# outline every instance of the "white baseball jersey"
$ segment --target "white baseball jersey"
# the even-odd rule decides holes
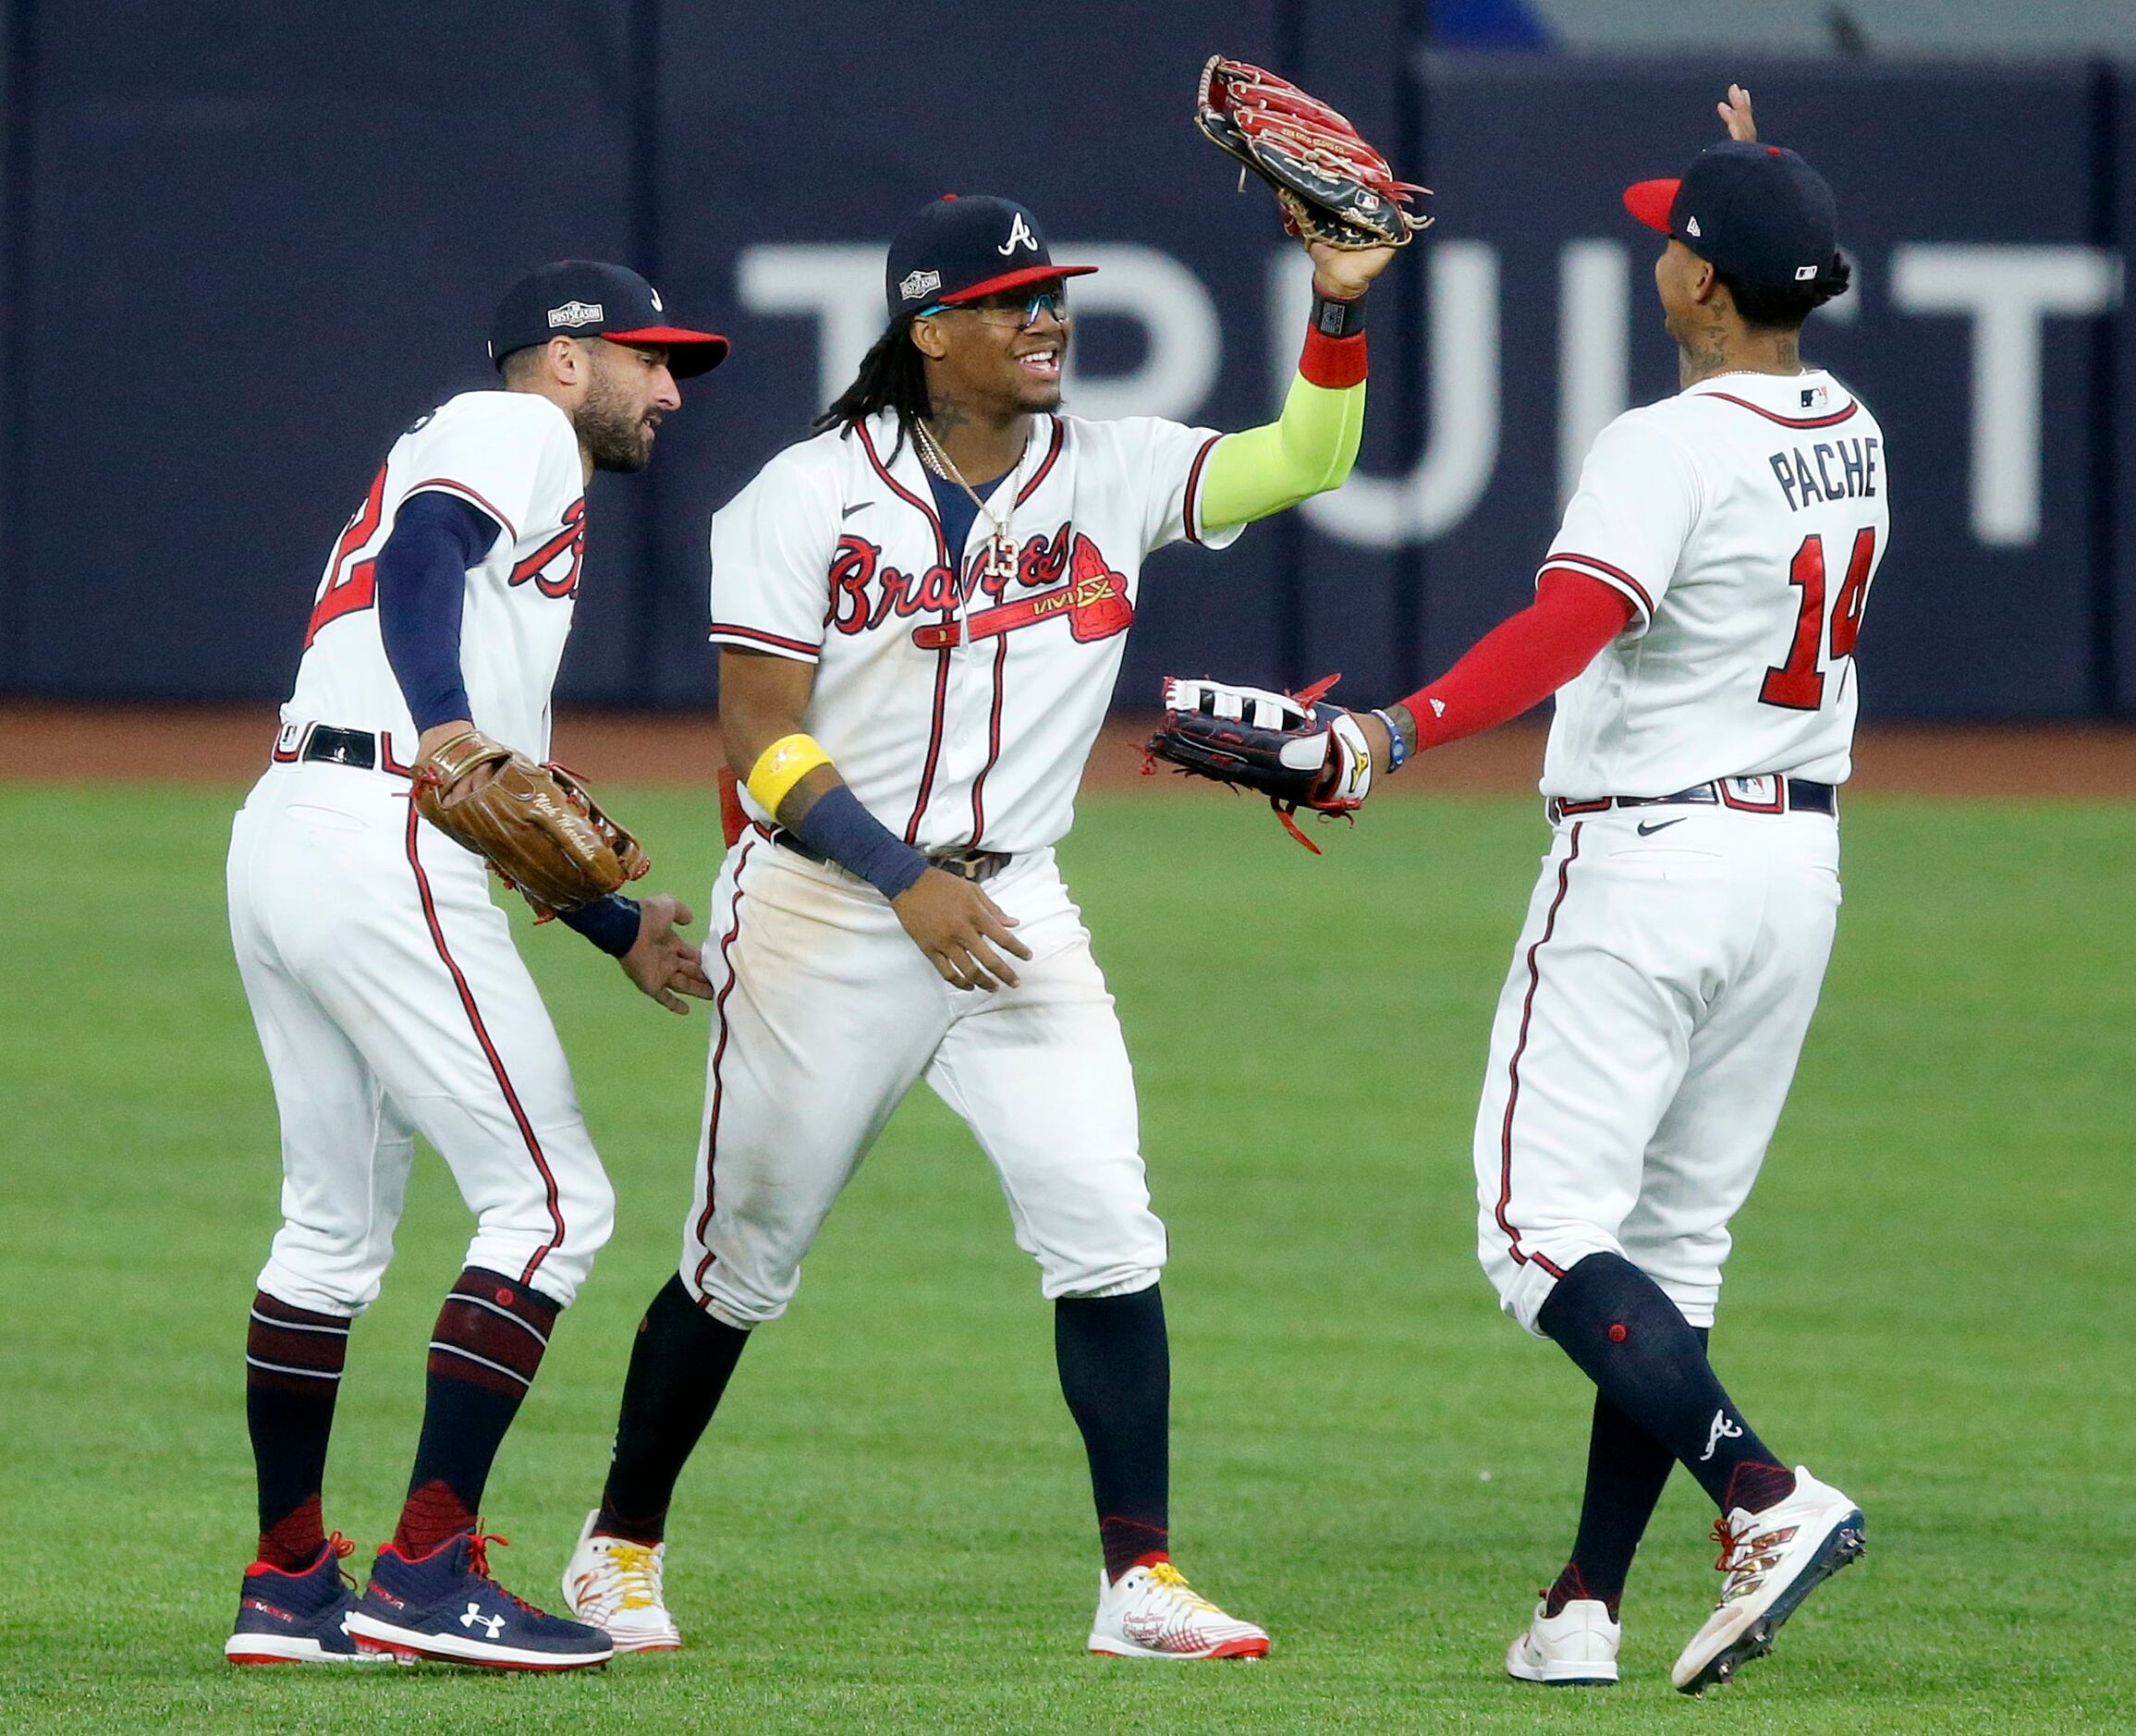
[[[539,761],[548,758],[550,694],[570,626],[581,562],[585,504],[583,465],[570,419],[559,406],[535,394],[487,389],[455,396],[398,437],[332,553],[319,586],[294,691],[282,711],[286,742],[307,722],[386,732],[412,745],[417,734],[384,648],[375,599],[375,567],[403,502],[418,493],[441,492],[470,502],[504,527],[480,565],[468,570],[460,642],[461,668],[476,726]]]
[[[783,451],[713,520],[712,640],[816,664],[814,690],[803,721],[865,807],[890,830],[924,851],[970,845],[1016,853],[1044,848],[1068,831],[1080,772],[1110,702],[1148,553],[1182,538],[1216,547],[1235,540],[1240,525],[1210,532],[1200,522],[1200,479],[1218,433],[1151,418],[1099,422],[1038,415],[1021,463],[986,502],[997,516],[1012,510],[1019,570],[1006,584],[983,572],[990,523],[976,514],[965,548],[948,551],[920,457],[886,410],[845,434],[836,429]]]
[[[1869,409],[1826,373],[1814,369],[1791,376],[1736,372],[1700,382],[1673,397],[1624,413],[1597,437],[1544,568],[1567,568],[1608,583],[1632,602],[1638,617],[1558,694],[1541,787],[1544,794],[1570,799],[1663,795],[1721,777],[1778,773],[1837,785],[1848,778],[1858,694],[1851,655],[1872,579],[1886,552],[1889,522],[1884,437]]]

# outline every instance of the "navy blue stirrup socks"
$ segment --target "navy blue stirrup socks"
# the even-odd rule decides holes
[[[664,1541],[665,1521],[677,1481],[720,1401],[751,1334],[711,1316],[692,1301],[679,1276],[674,1276],[656,1295],[639,1325],[624,1388],[611,1462],[594,1530],[651,1547]]]
[[[1135,1565],[1168,1559],[1168,1478],[1169,1375],[1168,1343],[1160,1289],[1153,1287],[1131,1294],[1099,1298],[1062,1298],[1056,1303],[1056,1348],[1061,1388],[1087,1448],[1106,1573],[1115,1581]]]
[[[1713,1373],[1698,1335],[1657,1285],[1623,1256],[1602,1252],[1580,1260],[1556,1285],[1539,1313],[1538,1324],[1593,1381],[1604,1397],[1690,1470],[1724,1514],[1735,1507],[1758,1511],[1793,1492],[1794,1477],[1751,1428]]]

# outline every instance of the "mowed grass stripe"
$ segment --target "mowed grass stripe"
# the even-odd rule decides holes
[[[1248,801],[1094,796],[1062,851],[1129,1029],[1157,1204],[1173,1233],[1177,1542],[1190,1574],[1276,1636],[1268,1665],[1166,1671],[1082,1655],[1095,1569],[1081,1457],[1052,1377],[1049,1316],[970,1137],[923,1092],[899,1114],[822,1239],[794,1312],[751,1350],[677,1505],[669,1584],[690,1649],[570,1681],[481,1680],[425,1669],[345,1680],[226,1669],[219,1656],[252,1527],[240,1388],[243,1308],[275,1219],[276,1127],[224,925],[221,862],[234,791],[6,786],[0,804],[15,837],[70,839],[67,886],[0,912],[0,1034],[12,1111],[0,1195],[0,1728],[902,1730],[1848,1730],[2113,1729],[2134,1721],[2131,1302],[2125,1260],[2136,809],[1849,799],[1846,907],[1825,1004],[1764,1181],[1739,1223],[1715,1358],[1764,1433],[1867,1505],[1873,1553],[1813,1602],[1720,1708],[1679,1701],[1665,1673],[1715,1588],[1696,1489],[1672,1485],[1627,1600],[1626,1683],[1605,1693],[1550,1694],[1505,1682],[1498,1658],[1569,1539],[1583,1455],[1587,1390],[1564,1360],[1504,1320],[1473,1262],[1469,1136],[1490,1014],[1545,833],[1531,801],[1391,802],[1308,858]],[[662,1015],[574,936],[525,935],[623,1204],[619,1234],[563,1328],[491,1488],[507,1583],[543,1602],[601,1476],[630,1328],[675,1257],[700,1104],[706,1021]],[[389,1530],[413,1445],[425,1334],[469,1226],[440,1164],[421,1160],[385,1297],[357,1327],[328,1483],[328,1518],[370,1547]],[[659,864],[653,883],[703,907],[716,850],[709,801],[618,790]]]

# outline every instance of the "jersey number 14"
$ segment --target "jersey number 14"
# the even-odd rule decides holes
[[[1789,564],[1788,583],[1801,591],[1800,609],[1786,664],[1768,668],[1760,689],[1761,703],[1792,710],[1813,711],[1821,707],[1826,675],[1818,667],[1821,643],[1828,642],[1830,665],[1853,655],[1874,559],[1875,531],[1866,528],[1856,533],[1844,579],[1831,601],[1828,634],[1826,629],[1826,567],[1823,537],[1813,533],[1805,537]]]

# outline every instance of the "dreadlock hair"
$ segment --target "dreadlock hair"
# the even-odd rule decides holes
[[[1845,256],[1836,253],[1813,280],[1779,287],[1750,284],[1715,267],[1715,279],[1727,288],[1738,314],[1750,327],[1788,331],[1800,330],[1812,312],[1845,292],[1850,283],[1851,268]]]
[[[898,447],[902,446],[908,426],[929,413],[930,404],[922,354],[909,339],[911,314],[894,317],[861,360],[855,380],[811,424],[818,434],[837,427],[847,435],[858,422],[885,408],[896,410],[898,420]]]

